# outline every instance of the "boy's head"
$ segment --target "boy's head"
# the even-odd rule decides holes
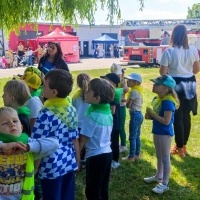
[[[127,82],[127,86],[129,87],[132,87],[134,85],[140,85],[142,83],[142,79],[141,75],[136,73],[133,73],[129,75],[124,78],[128,80]]]
[[[45,75],[43,89],[43,96],[46,98],[66,98],[70,93],[72,89],[73,85],[73,81],[72,76],[68,71],[61,69],[54,69],[50,71]]]
[[[107,80],[115,87],[117,87],[120,82],[120,79],[117,74],[113,73],[109,73],[104,76],[99,76],[102,78]]]
[[[18,116],[17,111],[12,108],[8,107],[1,107],[0,110],[0,132],[5,134],[9,134],[15,136],[20,136],[22,132],[22,126]]]
[[[150,81],[154,82],[155,85],[163,85],[168,87],[172,89],[174,89],[176,85],[176,84],[175,80],[170,76],[168,75],[165,75],[158,77],[155,79],[150,79]]]
[[[110,82],[106,80],[99,78],[95,78],[89,82],[88,89],[85,95],[85,101],[92,104],[103,104],[110,103],[114,98],[115,92],[114,88]]]
[[[12,80],[8,81],[4,87],[4,92],[2,98],[3,96],[4,106],[6,106],[13,107],[14,104],[19,106],[23,106],[25,102],[29,99],[30,95],[30,91],[28,87],[23,81],[14,79],[15,80]]]

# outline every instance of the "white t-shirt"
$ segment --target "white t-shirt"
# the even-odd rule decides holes
[[[33,97],[32,97],[28,100],[27,101],[25,104],[25,106],[29,108],[30,110],[30,118],[37,118],[38,115],[43,106],[42,102],[39,97],[35,96]]]
[[[109,153],[112,152],[110,145],[111,145],[111,136],[112,126],[110,126],[100,125],[96,123],[90,118],[86,115],[84,119],[83,126],[82,124],[81,130],[81,134],[86,136],[88,138],[85,144],[86,150],[86,154],[85,158],[105,153]],[[98,112],[97,115],[99,114]]]
[[[129,110],[132,111],[141,111],[142,109],[143,99],[139,92],[138,92],[135,90],[133,90],[130,95],[130,99],[134,100],[133,101],[133,102]]]
[[[166,49],[163,53],[161,57],[160,64],[161,65],[169,68],[169,75],[171,75],[173,77],[183,77],[188,78],[192,76],[193,74],[193,65],[195,61],[199,61],[199,57],[198,52],[196,48],[192,46],[189,46],[189,49],[183,49],[183,47],[177,48],[179,47],[171,47]]]

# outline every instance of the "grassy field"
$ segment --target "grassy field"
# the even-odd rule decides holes
[[[200,118],[199,114],[196,116],[192,116],[192,126],[190,139],[187,146],[189,153],[187,157],[182,159],[178,156],[174,156],[171,158],[172,166],[172,170],[169,185],[170,183],[170,191],[162,195],[157,195],[152,193],[151,190],[156,184],[145,184],[142,178],[154,175],[156,167],[156,161],[155,152],[152,140],[151,126],[151,122],[147,120],[144,120],[141,133],[142,145],[141,149],[142,153],[142,159],[136,163],[124,161],[120,161],[121,165],[119,169],[112,170],[110,180],[110,200],[161,200],[195,200],[200,199],[200,141],[199,137],[200,125]],[[126,74],[134,72],[141,74],[143,78],[144,96],[143,114],[145,112],[145,108],[149,105],[154,95],[151,91],[152,87],[152,82],[149,81],[150,78],[156,78],[158,75],[158,68],[131,68],[127,67]],[[85,200],[84,190],[85,186],[85,172],[84,170],[76,175],[76,200]],[[104,69],[102,70],[97,70],[83,71],[89,74],[93,78],[108,73],[109,69]],[[8,79],[0,79],[0,94],[2,97],[2,90],[5,83]],[[129,117],[127,112],[126,129],[128,137],[128,125]],[[200,99],[200,87],[197,87],[198,99]],[[74,78],[82,71],[77,71],[73,73]],[[200,73],[197,77],[197,83],[200,83]],[[123,153],[120,157],[126,156],[128,153]],[[3,105],[1,98],[0,105]],[[198,111],[200,114],[200,106]]]

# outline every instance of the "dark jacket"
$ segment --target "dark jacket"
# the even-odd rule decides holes
[[[61,58],[58,59],[53,62],[53,64],[54,68],[59,69],[63,69],[67,71],[69,71],[69,69],[67,63]],[[41,58],[38,65],[38,69],[45,74],[47,73],[45,69],[44,71],[44,67],[43,69],[45,63],[47,59],[44,55],[42,58],[41,56]]]

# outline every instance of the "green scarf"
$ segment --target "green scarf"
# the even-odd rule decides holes
[[[16,136],[8,134],[2,133],[0,131],[0,141],[5,142],[3,143],[17,142],[21,142],[25,144],[27,144],[28,140],[28,135],[26,133],[22,133],[20,136]]]
[[[28,117],[30,117],[30,111],[28,107],[24,106],[23,106],[17,109],[17,111],[18,114],[23,114],[27,116]]]
[[[92,119],[95,123],[100,124],[98,125],[112,126],[113,122],[113,118],[111,112],[110,105],[108,104],[91,104],[86,113],[86,117],[87,116]]]
[[[133,91],[135,90],[136,91],[142,96],[143,92],[143,87],[140,85],[134,85],[134,86],[130,88],[126,95],[126,99],[129,99],[132,92]]]
[[[154,111],[158,114],[159,114],[161,107],[162,101],[167,100],[172,101],[175,105],[176,109],[177,107],[178,109],[179,105],[178,101],[174,98],[172,94],[169,94],[167,95],[163,98],[162,99],[158,96],[156,96],[153,100],[151,104],[153,108]]]
[[[42,92],[42,87],[41,85],[38,89],[31,92],[31,96],[34,97],[35,96],[40,97]]]
[[[115,88],[115,92],[114,101],[118,103],[120,103],[122,99],[123,92],[123,88]]]

